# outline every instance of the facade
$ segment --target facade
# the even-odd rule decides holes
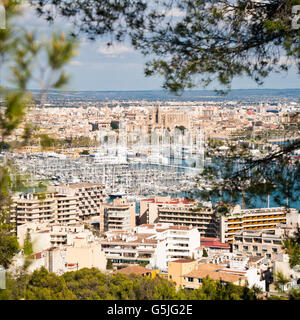
[[[231,245],[227,243],[222,243],[219,238],[207,237],[200,237],[200,241],[201,245],[197,248],[196,249],[196,253],[195,258],[197,259],[202,257],[203,255],[204,249],[208,254],[208,255],[216,253],[229,253],[231,250]]]
[[[97,268],[102,271],[105,271],[106,269],[107,260],[105,254],[101,249],[101,246],[97,243],[87,241],[85,238],[75,237],[72,244],[65,247],[65,264],[66,268],[71,270],[75,268],[78,270],[82,268]]]
[[[201,207],[198,206],[198,201],[196,200],[179,199],[168,197],[160,197],[156,197],[151,199],[145,199],[140,201],[140,223],[152,223],[156,222],[163,223],[170,223],[176,226],[195,227],[200,231],[201,236],[212,237],[216,236],[217,232],[214,221],[214,213],[211,208]]]
[[[94,217],[100,217],[100,229],[102,225],[103,227],[103,222],[102,207],[106,197],[105,191],[105,187],[101,184],[79,183],[73,183],[75,184],[63,185],[53,188],[58,194],[62,194],[77,198],[77,204],[78,216],[80,220],[87,220]]]
[[[100,229],[104,227],[103,216],[103,203],[106,196],[104,192],[104,187],[101,185],[84,183],[80,184],[75,184],[57,187],[50,186],[47,193],[38,193],[18,194],[13,197],[13,201],[10,213],[10,222],[15,224],[16,227],[27,222],[55,223],[59,224],[70,225],[82,220],[86,220],[97,217],[99,219]]]
[[[94,237],[91,231],[87,229],[85,229],[83,224],[78,223],[71,225],[48,224],[44,223],[44,224],[36,222],[29,223],[23,224],[17,227],[17,233],[18,241],[21,247],[23,246],[25,237],[28,229],[29,230],[31,238],[33,245],[33,251],[36,252],[42,251],[54,247],[61,247],[65,245],[69,245],[73,243],[74,238],[79,237],[84,238],[88,241],[94,240]]]
[[[258,230],[275,230],[279,224],[288,224],[290,219],[292,220],[298,217],[299,219],[299,215],[297,210],[292,208],[288,209],[284,207],[265,208],[253,209],[243,209],[238,205],[227,215],[221,216],[217,218],[217,222],[219,225],[220,240],[223,242],[233,243],[235,234],[241,231]]]
[[[57,194],[55,195],[56,203],[56,209],[55,222],[61,224],[66,224],[68,225],[76,223],[79,219],[78,215],[77,202],[77,198],[78,197],[69,195],[61,194]]]
[[[232,283],[236,285],[252,287],[255,286],[265,291],[265,281],[260,281],[261,275],[257,268],[250,267],[246,267],[247,260],[231,256],[228,261],[219,260],[219,263],[206,262],[202,263],[200,261],[184,260],[178,260],[170,262],[168,266],[168,279],[176,282],[176,288],[197,289],[202,285],[203,280],[207,277],[213,280],[219,280],[223,283]]]
[[[198,261],[189,259],[180,259],[173,261],[168,264],[168,280],[173,281],[176,283],[176,288],[183,287],[184,285],[184,279],[183,275],[187,274],[196,269],[198,265]]]
[[[129,202],[124,199],[117,198],[111,203],[106,203],[104,206],[104,231],[121,230],[128,230],[134,227],[136,223],[136,213],[135,202]]]
[[[300,288],[300,269],[299,265],[294,267],[295,268],[291,268],[289,262],[289,257],[287,254],[281,253],[274,258],[272,268],[276,279],[276,274],[280,272],[281,273],[289,280],[286,284],[280,286],[280,290],[287,291],[291,289],[295,289],[299,290]]]
[[[57,209],[57,205],[56,200],[53,193],[46,194],[42,196],[37,194],[30,194],[20,194],[13,197],[13,201],[10,212],[10,222],[13,223],[16,227],[22,224],[29,222],[54,222]]]
[[[110,259],[115,266],[127,266],[133,264],[140,264],[138,263],[148,264],[156,249],[157,244],[157,240],[151,238],[152,234],[138,234],[136,230],[128,231],[114,231],[106,232],[106,238],[100,240],[101,246],[106,255],[107,259]]]
[[[174,109],[169,109],[161,108],[160,106],[156,106],[158,107],[153,108],[149,115],[148,120],[148,127],[149,133],[152,129],[157,128],[168,129],[172,130],[177,126],[183,126],[187,129],[190,129],[190,119],[189,114],[183,111]]]
[[[106,261],[105,253],[101,250],[101,246],[94,237],[91,231],[85,229],[83,225],[78,224],[71,226],[63,226],[59,225],[49,226],[36,223],[28,223],[18,227],[18,240],[22,248],[27,229],[30,229],[31,240],[33,244],[33,255],[31,256],[32,262],[29,267],[29,271],[31,272],[44,266],[48,271],[56,273],[60,275],[68,271],[75,271],[84,268],[97,268],[102,271],[106,271]],[[14,260],[14,267],[21,267],[24,263],[24,257],[21,255]]]
[[[282,251],[282,242],[284,233],[284,229],[279,228],[274,230],[245,231],[241,231],[235,234],[234,239],[232,246],[233,253],[240,255],[245,255],[249,256],[253,255],[255,256],[262,257],[270,262],[272,260]]]
[[[197,228],[177,227],[170,224],[159,224],[143,225],[139,226],[127,231],[112,231],[106,233],[106,239],[101,239],[101,245],[106,254],[107,259],[111,259],[114,265],[123,266],[132,264],[147,263],[151,268],[166,272],[169,261],[179,259],[190,258],[195,254],[195,250],[200,244],[200,236]]]

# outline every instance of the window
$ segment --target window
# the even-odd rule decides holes
[[[202,283],[202,279],[199,278],[198,281],[198,283]]]
[[[188,282],[194,282],[194,278],[190,277],[186,278],[188,279]]]
[[[253,246],[253,251],[258,251],[258,247],[257,246]]]
[[[272,248],[272,252],[277,253],[278,252],[277,248]]]
[[[248,246],[243,246],[243,250],[248,250]]]

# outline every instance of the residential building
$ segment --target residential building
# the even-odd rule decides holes
[[[216,217],[216,222],[219,226],[219,230],[220,238],[221,242],[233,243],[235,234],[241,231],[258,230],[275,230],[279,224],[288,224],[290,219],[291,220],[299,219],[299,212],[295,209],[283,207],[266,208],[250,209],[242,209],[238,204],[230,213]]]
[[[229,272],[223,271],[222,266],[211,264],[201,264],[203,265],[198,265],[197,269],[191,271],[191,272],[182,275],[183,279],[183,288],[194,289],[198,289],[202,284],[203,279],[207,277],[213,280],[219,280],[223,283],[228,283],[228,282],[232,283],[236,285],[245,286],[246,284],[246,280],[245,273],[236,271],[237,272]]]
[[[70,225],[82,220],[87,220],[97,217],[99,221],[100,231],[102,231],[104,227],[103,214],[103,203],[106,196],[104,192],[104,186],[100,185],[85,183],[74,184],[57,187],[51,186],[49,187],[47,192],[43,193],[25,193],[16,194],[13,198],[13,202],[11,206],[10,217],[10,222],[15,224],[16,227],[27,222],[41,222],[56,223]]]
[[[111,203],[104,204],[104,231],[121,230],[128,230],[134,227],[136,222],[136,213],[135,202],[129,202],[125,199],[117,198]]]
[[[245,231],[245,230],[240,231],[235,234],[232,246],[233,253],[241,256],[244,255],[250,256],[252,255],[262,257],[270,263],[282,250],[282,244],[284,233],[284,229],[279,228],[274,230],[260,230],[256,231],[250,230]]]
[[[104,224],[103,221],[103,212],[102,210],[103,204],[106,198],[105,189],[104,185],[100,184],[82,183],[73,183],[75,184],[62,185],[55,187],[53,187],[56,192],[61,195],[66,195],[78,198],[77,199],[77,204],[78,216],[80,220],[87,220],[94,217],[99,217],[100,221],[100,229],[102,229]]]
[[[77,198],[78,197],[69,195],[61,194],[55,194],[56,203],[56,207],[55,222],[59,224],[66,224],[68,225],[76,223],[79,219],[78,213],[77,202]]]
[[[106,238],[101,240],[102,249],[104,250],[108,259],[111,259],[114,265],[123,266],[130,264],[147,263],[151,268],[163,271],[167,270],[168,262],[174,260],[181,258],[190,258],[194,256],[195,250],[200,244],[200,236],[197,228],[191,228],[174,226],[170,224],[159,224],[144,225],[138,226],[130,230],[124,231],[112,231],[106,233]]]
[[[214,213],[212,208],[204,207],[199,207],[199,202],[196,200],[180,199],[168,197],[161,197],[157,196],[150,199],[144,199],[140,201],[140,223],[152,223],[156,222],[163,223],[170,223],[176,226],[197,227],[200,232],[201,236],[212,237],[216,236],[216,230],[214,220]]]
[[[50,230],[45,226],[40,225],[34,230],[34,223],[32,224],[28,224],[27,227],[31,227],[30,232],[33,245],[33,255],[31,256],[32,262],[28,269],[31,272],[44,266],[48,271],[56,273],[60,275],[68,271],[75,271],[84,268],[97,268],[104,272],[106,269],[107,260],[105,254],[101,249],[101,246],[93,236],[89,230],[83,229],[78,225],[64,227],[56,225],[57,229],[52,226]],[[14,260],[12,268],[21,267],[24,263],[24,256],[20,255],[17,255]],[[19,239],[20,245],[24,237],[25,225],[22,225]]]
[[[78,223],[71,225],[49,224],[45,223],[33,222],[23,224],[17,227],[17,233],[18,241],[21,247],[23,246],[27,231],[28,229],[30,234],[33,245],[33,251],[36,252],[42,251],[52,247],[61,247],[64,245],[69,245],[73,243],[74,238],[79,237],[84,238],[88,241],[94,240],[95,238],[90,230],[86,229],[82,223]]]
[[[278,273],[282,273],[283,275],[288,281],[286,284],[280,286],[280,290],[287,291],[293,288],[299,290],[300,288],[300,269],[299,265],[295,266],[296,267],[291,268],[289,262],[289,257],[287,254],[283,253],[279,253],[273,260],[273,262],[272,267],[275,280],[276,280],[276,276]]]
[[[198,265],[198,261],[189,259],[178,259],[173,261],[168,264],[168,280],[173,281],[176,283],[176,288],[183,287],[184,285],[184,279],[183,274],[187,274],[196,269]]]
[[[231,250],[231,245],[228,243],[222,243],[219,238],[207,237],[200,237],[200,241],[201,245],[197,248],[196,249],[196,253],[195,258],[197,259],[202,257],[203,255],[204,249],[210,256],[210,254],[219,253],[229,253]]]
[[[12,200],[13,202],[11,206],[10,215],[10,222],[14,223],[15,227],[28,222],[54,222],[57,209],[57,203],[53,193],[41,194],[35,194],[31,193],[25,194],[21,193],[14,196]]]
[[[140,265],[131,265],[124,268],[119,269],[113,272],[113,274],[121,274],[128,275],[133,274],[142,276],[146,276],[152,278],[153,278],[158,274],[158,270],[155,270],[139,266]]]
[[[65,265],[68,270],[76,269],[78,270],[82,268],[97,268],[102,271],[105,271],[106,269],[107,260],[104,251],[101,250],[101,245],[96,242],[91,241],[87,241],[87,239],[82,237],[75,237],[71,245],[68,245],[64,248],[66,252],[65,257]]]
[[[229,255],[222,257],[210,259],[202,262],[201,260],[196,261],[188,260],[181,260],[181,259],[170,262],[168,266],[168,279],[176,282],[177,288],[198,289],[202,284],[204,278],[208,277],[213,280],[220,280],[222,284],[229,282],[238,285],[251,287],[255,286],[261,288],[264,292],[265,288],[265,281],[261,281],[261,274],[258,269],[247,265],[248,259],[239,258],[229,254]]]

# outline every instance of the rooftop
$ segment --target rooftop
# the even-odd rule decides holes
[[[235,282],[241,279],[243,279],[246,277],[242,274],[237,275],[237,274],[228,273],[227,270],[222,270],[223,266],[221,266],[213,264],[200,264],[197,269],[190,272],[184,275],[184,277],[189,277],[201,279],[205,278],[207,275],[210,279],[217,280],[221,280],[227,282]]]
[[[191,259],[177,259],[179,260],[175,260],[171,262],[180,263],[189,263],[195,261]]]
[[[152,269],[147,268],[136,265],[132,265],[134,266],[130,266],[114,271],[113,274],[123,274],[128,275],[134,273],[132,274],[140,275],[144,275],[153,271]]]

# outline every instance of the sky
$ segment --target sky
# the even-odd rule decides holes
[[[86,40],[83,34],[80,43],[78,54],[67,67],[66,69],[71,77],[71,79],[66,89],[70,90],[91,91],[124,91],[147,90],[160,90],[163,82],[163,78],[158,76],[148,77],[144,77],[144,70],[145,62],[149,61],[151,57],[146,57],[136,51],[128,43],[119,43],[108,49],[104,38],[93,42]],[[245,77],[235,79],[232,84],[232,89],[272,88],[276,89],[295,88],[300,88],[299,76],[295,67],[286,74],[273,74],[266,79],[263,86],[258,86],[255,82],[250,79]],[[51,31],[68,31],[73,29],[67,19],[58,18],[51,26],[41,18],[36,17],[32,9],[25,6],[24,15],[20,18],[20,23],[30,29],[36,30],[40,35],[49,35]],[[30,89],[38,89],[37,85],[32,83]],[[195,89],[203,89],[200,86]],[[210,87],[206,89],[214,89]]]

